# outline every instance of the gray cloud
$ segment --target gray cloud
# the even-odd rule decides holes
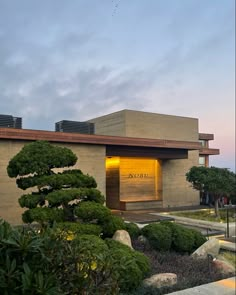
[[[234,10],[234,0],[214,0],[214,6],[211,1],[199,0],[183,0],[179,1],[167,0],[150,0],[120,1],[119,8],[113,16],[114,3],[110,0],[71,0],[66,2],[62,0],[49,0],[41,2],[37,0],[0,0],[0,113],[10,114],[23,117],[23,128],[54,130],[54,122],[64,119],[83,120],[125,108],[188,116],[203,117],[205,126],[211,128],[214,116],[224,110],[229,132],[234,119],[232,115],[233,102],[234,54],[235,45]],[[208,131],[220,134],[220,129]]]

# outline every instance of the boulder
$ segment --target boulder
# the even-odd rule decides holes
[[[177,275],[173,273],[159,273],[161,274],[156,274],[144,280],[143,283],[144,285],[153,287],[158,288],[160,288],[166,286],[171,286],[176,284],[177,282]]]
[[[218,239],[214,238],[210,238],[209,240],[199,247],[196,251],[192,253],[192,257],[197,258],[207,258],[207,255],[210,254],[214,257],[218,256],[220,248],[220,244]]]
[[[124,230],[117,230],[113,236],[112,239],[118,241],[123,244],[127,245],[128,246],[132,249],[133,249],[130,236],[128,232]]]
[[[141,235],[138,237],[138,241],[143,244],[146,245],[144,244],[148,244],[148,240],[145,236]]]
[[[230,274],[235,275],[235,267],[227,261],[224,257],[220,256],[211,263],[213,263],[213,267],[214,267],[219,270],[222,274],[228,275]]]

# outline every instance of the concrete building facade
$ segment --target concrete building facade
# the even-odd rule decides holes
[[[208,142],[214,138],[212,134],[199,133],[198,126],[198,119],[128,110],[124,110],[111,114],[89,120],[87,121],[94,124],[94,134],[86,134],[6,128],[0,128],[0,217],[14,224],[20,223],[22,210],[18,204],[18,198],[24,193],[16,187],[15,179],[9,179],[6,169],[10,159],[19,152],[24,145],[35,140],[47,140],[53,144],[68,147],[77,155],[78,160],[74,168],[78,168],[94,177],[98,183],[98,187],[106,197],[106,205],[112,209],[128,210],[199,205],[199,193],[191,188],[185,177],[186,172],[193,166],[203,165],[208,165],[209,155],[218,155],[220,150],[209,148]]]

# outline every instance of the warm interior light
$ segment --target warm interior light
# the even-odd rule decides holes
[[[120,162],[120,158],[118,157],[107,157],[106,160],[106,169],[113,167],[118,167]]]

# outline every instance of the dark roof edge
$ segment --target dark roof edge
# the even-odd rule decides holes
[[[175,148],[193,150],[198,150],[202,147],[199,142],[185,141],[168,140],[160,139],[138,138],[128,137],[112,136],[100,135],[93,135],[72,133],[56,132],[52,131],[30,130],[24,129],[4,128],[0,128],[0,139],[23,140],[29,141],[40,140],[46,140],[52,142],[77,143],[89,144],[104,145],[116,145],[131,146],[154,147]]]

